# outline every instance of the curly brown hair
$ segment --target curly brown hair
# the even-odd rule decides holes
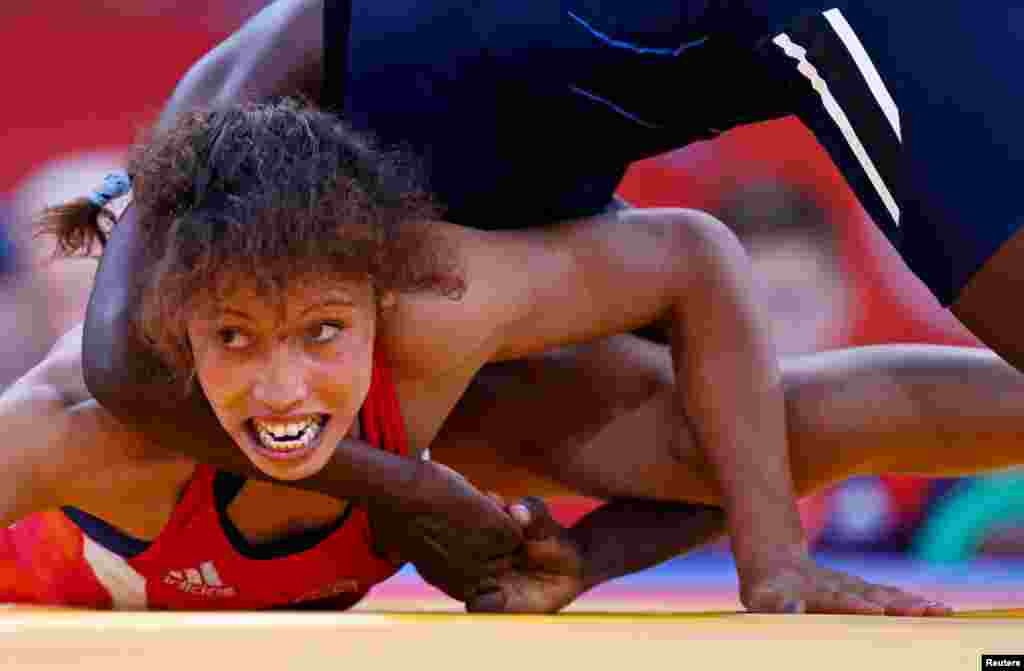
[[[139,327],[172,371],[190,376],[193,363],[185,327],[189,317],[239,286],[254,288],[263,296],[281,302],[290,282],[335,276],[368,278],[378,291],[431,291],[457,300],[465,288],[455,253],[427,222],[441,218],[443,211],[419,178],[413,162],[401,152],[382,149],[335,117],[292,98],[271,103],[234,105],[225,109],[198,111],[183,117],[175,126],[134,147],[126,168],[133,179],[133,205],[141,210],[140,222],[153,272],[146,279]],[[57,236],[59,253],[66,255],[88,253],[94,240],[106,241],[103,223],[114,224],[112,212],[82,199],[45,211],[38,225]]]

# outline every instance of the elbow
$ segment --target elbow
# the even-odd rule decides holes
[[[672,295],[670,313],[662,316],[670,321],[683,320],[686,312],[702,319],[716,315],[726,316],[732,310],[734,317],[740,317],[743,310],[739,304],[749,303],[754,287],[752,266],[744,247],[734,232],[719,219],[702,211],[682,209],[659,210],[651,223],[657,228],[651,233],[660,239],[659,247],[664,250],[662,257],[667,265],[667,291]]]
[[[687,266],[698,269],[703,275],[713,277],[726,272],[732,274],[749,272],[749,261],[743,245],[735,233],[721,220],[706,212],[694,210],[675,210],[670,218],[679,246],[684,252],[676,257],[685,260]]]

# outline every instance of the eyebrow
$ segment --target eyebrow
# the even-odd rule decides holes
[[[220,307],[217,312],[217,316],[222,317],[228,315],[238,317],[248,321],[253,321],[253,317],[243,311],[228,307]]]
[[[332,307],[354,307],[356,303],[349,297],[337,295],[333,295],[310,305],[303,309],[299,316],[301,317],[311,312],[321,309]],[[249,321],[255,321],[253,316],[241,310],[230,307],[221,307],[218,311],[218,316],[234,316]]]
[[[319,309],[330,307],[352,307],[356,304],[352,299],[341,296],[331,296],[319,302],[309,305],[302,311],[301,316]]]

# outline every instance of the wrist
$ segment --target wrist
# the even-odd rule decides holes
[[[748,506],[733,505],[728,522],[731,539],[732,550],[738,564],[755,564],[766,562],[794,560],[807,557],[808,548],[801,519],[794,499],[784,497],[778,500],[767,500],[757,511]]]
[[[744,552],[734,552],[737,573],[743,578],[752,578],[776,573],[782,570],[811,561],[811,555],[805,542],[789,544],[775,544]]]

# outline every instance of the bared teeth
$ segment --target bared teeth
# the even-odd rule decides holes
[[[307,446],[319,435],[324,423],[324,419],[320,414],[298,422],[278,423],[264,422],[254,419],[252,421],[261,444],[270,449],[277,451],[288,451],[302,448]]]

